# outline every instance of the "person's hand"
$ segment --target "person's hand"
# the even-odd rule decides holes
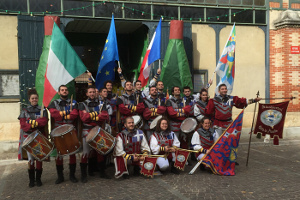
[[[211,151],[212,150],[208,150],[207,149],[206,154],[209,154]]]
[[[255,102],[259,102],[262,98],[255,98]]]
[[[139,158],[139,161],[144,161],[145,160],[145,156],[141,156],[137,158]]]
[[[89,79],[92,75],[92,73],[91,72],[87,72],[87,74],[89,77]]]
[[[133,156],[133,161],[135,162],[139,161],[139,157],[135,154]]]
[[[157,74],[161,74],[161,69],[158,68],[157,70]]]
[[[117,70],[120,75],[122,72],[122,70],[119,66]]]
[[[211,78],[208,82],[209,85],[212,85],[213,81]]]

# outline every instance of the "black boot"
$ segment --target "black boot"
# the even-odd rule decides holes
[[[100,175],[100,178],[109,179],[111,179],[111,177],[107,175],[105,171],[106,168],[105,163],[107,162],[103,161],[98,163],[98,167]]]
[[[139,176],[140,174],[140,170],[139,166],[135,165],[134,166],[134,171],[133,176]]]
[[[36,182],[36,186],[38,187],[42,186],[41,177],[43,169],[36,169],[36,180],[35,178]]]
[[[171,162],[171,173],[176,174],[176,175],[180,174],[179,168],[178,170],[175,166],[174,168],[174,162]]]
[[[92,158],[88,158],[88,172],[89,176],[95,176],[94,172],[97,171],[97,158],[95,157],[90,157]]]
[[[87,183],[87,165],[89,164],[85,163],[80,163],[81,175],[81,182],[83,183]]]
[[[29,178],[30,182],[29,183],[29,187],[31,188],[35,186],[35,182],[34,184],[35,180],[35,173],[34,169],[28,169]]]
[[[74,164],[69,164],[70,173],[69,178],[71,181],[71,182],[76,183],[78,182],[78,180],[75,176],[76,168],[76,163]]]
[[[63,182],[64,182],[63,167],[63,165],[56,165],[57,172],[58,178],[55,182],[55,184],[59,184]]]

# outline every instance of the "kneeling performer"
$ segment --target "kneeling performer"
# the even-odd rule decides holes
[[[140,172],[140,161],[144,161],[144,156],[139,157],[135,154],[145,154],[145,156],[150,153],[150,149],[143,131],[139,129],[135,129],[134,120],[132,117],[126,117],[124,125],[125,129],[118,134],[116,138],[116,145],[114,150],[114,154],[115,158],[114,159],[116,172],[115,173],[115,177],[118,178],[122,177],[124,174],[124,178],[129,178],[129,173],[127,167],[129,165],[134,165],[134,175],[138,175]]]
[[[158,165],[160,171],[166,171],[169,167],[171,162],[171,172],[175,174],[179,174],[179,170],[178,169],[174,167],[175,157],[175,148],[172,147],[180,147],[180,143],[176,135],[172,130],[171,132],[171,127],[169,122],[166,117],[162,117],[157,123],[155,132],[151,135],[150,140],[150,147],[153,154],[156,155],[160,154],[161,155],[168,153],[170,153],[167,158],[158,157],[157,162],[157,167]]]

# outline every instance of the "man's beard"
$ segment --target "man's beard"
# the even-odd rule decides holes
[[[132,92],[132,89],[130,90],[127,89],[126,92]]]
[[[66,99],[68,96],[69,95],[61,95],[62,98]]]
[[[155,97],[155,98],[159,95],[157,94],[152,94],[151,97]]]

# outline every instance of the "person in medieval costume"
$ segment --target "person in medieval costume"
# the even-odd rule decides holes
[[[20,135],[19,150],[18,159],[20,160],[24,159],[25,155],[23,155],[22,146],[24,141],[29,135],[38,130],[45,136],[45,127],[48,122],[47,112],[45,109],[41,110],[41,108],[38,104],[38,95],[35,89],[29,89],[28,92],[28,97],[30,105],[23,109],[22,110],[20,115],[18,118],[20,122]],[[27,152],[28,164],[29,183],[29,187],[35,187],[35,182],[38,187],[42,186],[41,177],[43,169],[42,168],[42,162],[35,160],[34,156]],[[43,116],[40,115],[43,114]],[[35,165],[36,162],[36,167]]]
[[[144,100],[145,109],[143,113],[143,116],[146,121],[144,128],[145,131],[146,129],[148,141],[150,138],[154,131],[150,129],[150,126],[152,122],[156,117],[160,115],[164,115],[166,111],[165,103],[164,99],[162,99],[158,98],[157,93],[157,89],[155,86],[151,86],[153,87],[150,87],[150,96],[148,96],[146,100]]]
[[[62,125],[66,124],[70,124],[74,125],[75,121],[78,117],[79,113],[78,110],[78,106],[77,102],[68,98],[69,91],[66,85],[61,85],[58,90],[58,95],[59,93],[60,98],[53,101],[51,103],[48,107],[49,110],[51,114],[51,116],[55,121],[54,128],[56,128]],[[56,167],[58,178],[55,182],[55,184],[59,184],[63,182],[64,181],[63,166],[63,156],[58,155],[56,158]],[[74,183],[78,182],[77,178],[75,177],[76,165],[76,156],[77,155],[73,154],[69,156],[69,166],[70,172],[69,176],[70,180]]]
[[[83,151],[80,164],[81,170],[81,182],[86,184],[87,180],[87,166],[93,163],[88,163],[88,159],[91,151],[91,148],[85,139],[93,127],[97,126],[106,128],[105,127],[107,121],[109,124],[109,118],[107,102],[96,98],[95,87],[93,86],[89,86],[86,91],[86,96],[89,98],[83,102],[79,103],[79,110],[80,118],[83,122],[83,126],[82,135],[83,139],[82,141]],[[110,177],[105,173],[106,163],[106,157],[97,153],[97,163],[101,178],[109,179]]]
[[[168,154],[168,158],[163,158],[161,157],[157,158],[157,164],[158,168],[161,172],[165,171],[171,167],[171,172],[175,174],[179,174],[179,170],[178,169],[174,167],[175,157],[175,148],[172,147],[180,147],[180,143],[176,135],[172,130],[171,132],[171,127],[169,122],[167,118],[163,117],[157,122],[155,132],[151,135],[150,140],[150,148],[153,154],[156,155],[161,155]]]
[[[140,167],[141,163],[144,159],[144,156],[138,156],[135,154],[142,154],[146,155],[150,154],[150,149],[146,138],[142,130],[135,128],[134,121],[133,117],[126,117],[125,120],[125,129],[118,134],[116,138],[116,143],[114,151],[114,159],[116,172],[114,177],[119,178],[123,176],[125,179],[129,178],[129,174],[128,165],[132,165],[134,169],[134,175],[140,174]]]
[[[195,101],[194,108],[193,106],[194,111],[194,115],[196,118],[199,123],[205,116],[208,116],[205,113],[205,109],[209,100],[208,93],[208,92],[204,87],[200,92],[199,99]]]
[[[209,153],[209,150],[214,143],[215,142],[216,142],[219,137],[218,133],[212,128],[211,127],[211,122],[209,118],[205,117],[203,117],[200,122],[201,126],[201,127],[196,130],[192,136],[191,145],[194,150],[197,150],[201,152],[199,153],[197,153],[196,156],[198,161],[207,153]],[[200,167],[201,171],[205,169],[204,165],[201,164]]]

